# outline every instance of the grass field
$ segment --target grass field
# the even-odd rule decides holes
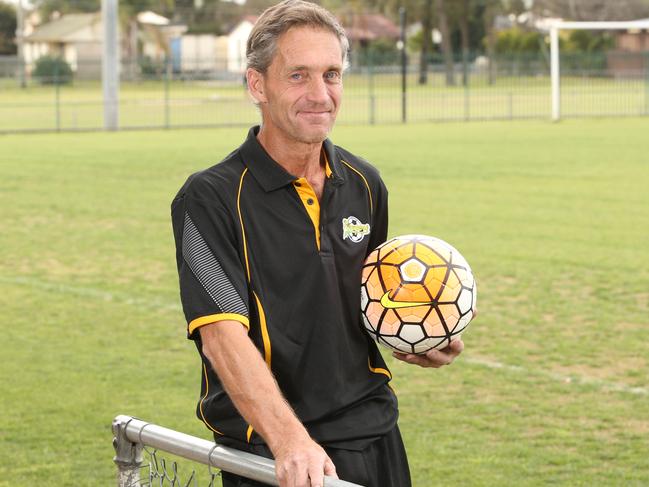
[[[426,371],[388,358],[401,407],[401,426],[409,452],[415,486],[645,486],[649,484],[649,165],[646,140],[647,119],[593,121],[447,124],[338,127],[334,140],[376,163],[391,191],[390,234],[425,233],[438,236],[458,247],[471,263],[478,280],[480,314],[465,335],[466,351],[452,367]],[[221,160],[245,135],[245,129],[0,136],[0,304],[1,310],[0,485],[112,485],[114,472],[110,425],[115,414],[127,414],[205,438],[210,435],[193,414],[199,390],[200,362],[192,344],[185,339],[185,324],[180,311],[169,212],[170,200],[189,173]]]

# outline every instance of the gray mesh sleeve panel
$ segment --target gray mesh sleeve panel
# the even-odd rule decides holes
[[[198,280],[223,313],[234,313],[248,317],[248,309],[220,265],[193,222],[187,213],[185,213],[184,228],[182,242],[182,251],[184,259]]]

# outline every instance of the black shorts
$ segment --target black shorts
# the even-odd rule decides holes
[[[335,465],[338,476],[343,480],[367,487],[411,487],[411,482],[409,468],[405,450],[398,427],[395,427],[391,432],[371,443],[361,450],[351,450],[324,446],[327,453]],[[222,472],[223,487],[261,487],[267,485],[226,472]],[[272,458],[266,446],[255,446],[249,452]]]

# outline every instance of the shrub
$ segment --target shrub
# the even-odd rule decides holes
[[[35,68],[32,74],[34,77],[38,78],[41,84],[67,84],[71,83],[73,74],[71,67],[66,61],[59,57],[49,56],[42,56],[36,61]]]

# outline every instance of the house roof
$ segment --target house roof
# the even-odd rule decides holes
[[[390,19],[380,14],[355,14],[349,23],[343,23],[343,26],[350,41],[369,41],[381,38],[398,39],[400,35],[400,30]]]
[[[60,42],[66,40],[68,37],[82,29],[89,27],[101,20],[101,16],[99,12],[96,13],[90,13],[68,14],[35,28],[33,32],[24,39],[27,41]]]
[[[159,15],[154,12],[150,11],[145,11],[137,14],[137,21],[142,24],[148,24],[158,26],[165,26],[170,24],[170,20],[163,16]]]

